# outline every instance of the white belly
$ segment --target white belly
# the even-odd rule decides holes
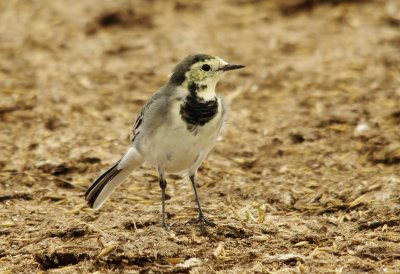
[[[187,129],[186,124],[181,118],[179,114],[179,104],[174,104],[171,110],[173,114],[170,119],[160,126],[153,136],[148,136],[142,145],[142,155],[147,162],[155,166],[160,168],[169,173],[184,174],[198,168],[201,162],[212,148],[214,146],[220,131],[222,115],[221,103],[219,101],[219,110],[216,116],[210,121],[203,126],[198,126],[196,131],[191,132]]]

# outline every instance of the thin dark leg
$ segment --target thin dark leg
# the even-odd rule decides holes
[[[201,234],[205,235],[207,232],[204,226],[207,225],[211,226],[215,226],[215,223],[212,222],[206,219],[203,212],[201,208],[199,197],[197,192],[197,188],[195,179],[195,175],[193,175],[189,176],[190,179],[194,190],[196,201],[198,208],[199,215],[198,220],[200,227]]]
[[[162,171],[161,173],[159,169],[159,184],[162,191],[162,226],[166,229],[168,229],[168,227],[165,221],[165,194],[167,183],[164,177],[164,175]]]
[[[190,178],[194,191],[197,205],[198,206],[199,218],[200,220],[200,218],[204,217],[204,215],[201,208],[199,197],[198,198],[197,188],[195,180],[195,175],[192,175],[188,178]]]

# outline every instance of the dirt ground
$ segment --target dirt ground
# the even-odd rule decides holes
[[[400,273],[400,2],[396,0],[380,1],[299,0],[281,1],[234,0],[202,1],[82,1],[62,0],[24,1],[0,1],[0,272],[5,273],[126,273]],[[217,90],[229,101],[230,109],[223,137],[204,163],[199,175],[200,197],[207,216],[218,224],[206,238],[200,235],[198,227],[188,222],[197,216],[194,196],[188,178],[168,177],[167,208],[170,231],[161,229],[161,195],[155,170],[146,165],[134,172],[130,178],[99,211],[89,209],[82,194],[93,180],[123,154],[129,145],[129,136],[136,114],[149,96],[166,82],[174,65],[188,54],[200,52],[217,55],[230,62],[248,65],[246,69],[231,73],[221,80]]]

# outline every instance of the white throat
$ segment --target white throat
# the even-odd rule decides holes
[[[197,95],[200,99],[201,98],[206,101],[213,100],[216,96],[216,92],[215,92],[217,81],[210,79],[211,80],[204,81],[199,84],[199,90],[197,91]]]

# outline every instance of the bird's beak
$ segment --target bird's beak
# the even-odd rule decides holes
[[[221,69],[224,71],[234,70],[243,68],[246,66],[242,65],[232,64],[228,64],[226,65]]]

